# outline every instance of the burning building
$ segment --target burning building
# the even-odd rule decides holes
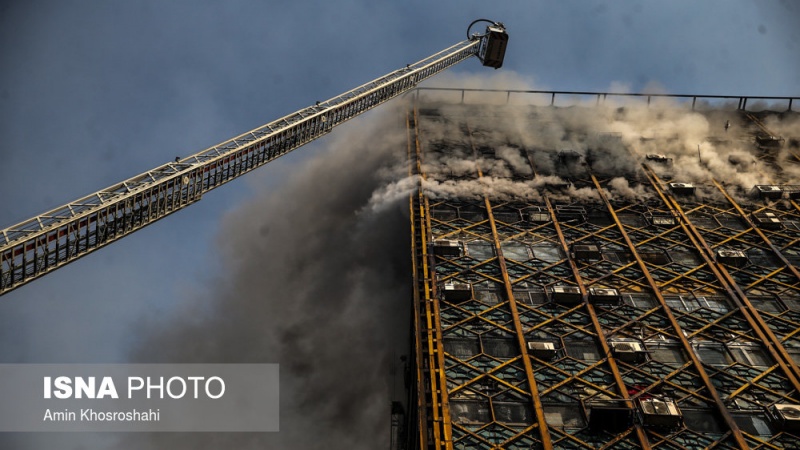
[[[407,114],[409,174],[420,181],[410,200],[414,290],[412,367],[408,405],[407,448],[468,449],[800,448],[800,206],[791,195],[800,179],[800,152],[786,143],[800,135],[800,118],[784,104],[757,112],[745,109],[746,101],[727,103],[698,98],[632,98],[612,103],[599,93],[596,100],[559,106],[554,92],[549,106],[526,101],[537,93],[473,92],[457,92],[422,89]],[[483,103],[494,95],[507,101],[500,105]]]

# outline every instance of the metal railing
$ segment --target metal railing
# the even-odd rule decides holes
[[[735,101],[737,110],[747,110],[747,103],[755,101],[777,103],[785,103],[788,111],[792,111],[794,101],[800,100],[800,96],[742,96],[720,95],[673,94],[653,93],[617,93],[611,92],[577,91],[529,90],[483,89],[431,87],[420,87],[415,90],[421,95],[428,91],[432,91],[460,93],[460,103],[464,104],[468,93],[490,93],[505,94],[505,103],[512,103],[512,99],[524,103],[523,99],[527,96],[533,101],[537,95],[540,99],[542,96],[549,97],[549,105],[558,107],[557,100],[564,97],[574,101],[575,99],[592,100],[598,105],[604,104],[607,100],[617,98],[634,98],[645,99],[648,105],[655,99],[664,99],[691,100],[691,108],[696,109],[698,101],[729,101],[732,106]]]

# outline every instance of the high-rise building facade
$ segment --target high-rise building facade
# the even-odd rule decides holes
[[[407,115],[410,174],[419,176],[419,191],[410,200],[415,292],[408,448],[441,449],[706,449],[800,449],[800,122],[788,101],[755,102],[742,99],[582,96],[520,93],[422,90]],[[528,100],[547,96],[544,106]]]

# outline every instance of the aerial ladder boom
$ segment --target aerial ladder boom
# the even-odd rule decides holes
[[[334,127],[416,87],[420,82],[473,56],[477,56],[485,66],[498,68],[502,65],[507,39],[504,25],[480,18],[469,26],[482,21],[491,23],[483,34],[468,34],[468,39],[417,62],[383,76],[330,99],[305,108],[195,154],[160,166],[146,172],[0,231],[0,296],[8,292],[200,200],[204,193],[238,177],[330,132]]]

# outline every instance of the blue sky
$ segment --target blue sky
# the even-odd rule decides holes
[[[5,227],[181,156],[188,155],[313,103],[330,97],[464,39],[466,26],[477,17],[504,21],[511,37],[503,71],[514,72],[537,88],[560,90],[603,90],[622,88],[635,92],[656,84],[669,93],[779,96],[800,95],[800,3],[788,1],[674,1],[668,2],[508,1],[496,6],[483,1],[393,2],[350,0],[331,2],[302,1],[25,1],[3,1],[0,11],[0,225]],[[322,151],[330,139],[325,138],[206,196],[202,202],[0,298],[0,362],[123,362],[141,322],[173,313],[178,306],[207,290],[221,269],[217,255],[221,219],[260,192],[278,189],[297,166]],[[464,74],[489,72],[473,60],[451,70]]]

